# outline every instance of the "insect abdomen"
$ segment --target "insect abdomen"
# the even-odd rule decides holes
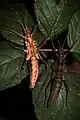
[[[30,68],[30,86],[28,87],[33,88],[34,88],[38,78],[38,59],[36,57],[32,57],[31,59]]]
[[[29,86],[31,89],[35,87],[37,81],[38,75],[38,61],[39,57],[38,54],[38,50],[35,42],[32,38],[29,30],[26,26],[24,29],[25,37],[25,48],[24,52],[26,53],[26,60],[27,60],[29,64],[30,78],[30,86]]]
[[[48,105],[53,102],[57,100],[55,99],[57,99],[62,85],[62,81],[63,79],[62,75],[61,75],[57,73],[56,74],[53,79],[51,84],[51,88],[49,97],[48,101]]]

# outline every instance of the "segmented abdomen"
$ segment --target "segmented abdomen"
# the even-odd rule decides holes
[[[51,88],[49,97],[48,101],[48,105],[53,102],[57,100],[55,99],[57,99],[62,85],[62,81],[63,79],[62,75],[61,75],[57,73],[56,74],[53,79],[51,84]]]
[[[28,28],[27,27],[24,29],[25,35],[25,45],[26,49],[24,50],[26,54],[26,60],[27,60],[29,64],[30,74],[30,86],[28,87],[33,88],[34,88],[37,81],[38,75],[38,61],[39,57],[38,54],[38,50],[35,42],[32,38],[30,34],[30,32]]]
[[[34,88],[38,78],[38,59],[35,58],[37,57],[33,57],[31,58],[30,67],[30,88]]]

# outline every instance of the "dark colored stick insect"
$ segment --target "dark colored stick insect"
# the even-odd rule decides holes
[[[50,103],[56,101],[58,97],[62,84],[63,82],[66,92],[66,106],[67,104],[68,89],[68,84],[67,86],[65,79],[64,78],[64,74],[65,70],[64,72],[65,63],[65,59],[67,55],[72,48],[76,42],[75,40],[74,44],[68,49],[64,49],[64,45],[66,40],[64,40],[64,42],[62,46],[60,44],[58,40],[59,48],[60,49],[55,49],[55,47],[52,41],[52,45],[53,51],[54,52],[57,58],[55,62],[56,62],[56,64],[54,72],[54,77],[53,75],[51,79],[48,83],[46,88],[46,90],[51,82],[50,94],[47,102],[47,107],[48,107]],[[46,98],[46,93],[45,96]]]

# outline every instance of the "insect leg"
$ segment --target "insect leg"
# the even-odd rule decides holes
[[[50,79],[48,81],[46,80],[48,76],[48,74],[45,79],[44,82],[42,83],[40,90],[37,96],[35,101],[35,105],[39,98],[39,97],[44,88],[44,91],[45,91],[45,88],[47,89],[46,87],[46,85],[48,85],[48,83],[49,83]],[[49,63],[48,62],[45,69],[46,72],[45,73],[48,72],[49,68],[51,68],[51,63],[50,66],[47,66]],[[52,76],[52,72],[51,72],[51,76]],[[45,100],[44,101],[45,101]],[[45,102],[44,103],[45,103]]]
[[[46,69],[47,67],[47,63],[39,53],[39,57],[41,61],[45,66]]]
[[[68,94],[69,89],[67,84],[66,83],[64,79],[63,82],[63,83],[65,87],[66,93],[66,106],[68,106],[67,102]]]
[[[54,72],[54,68],[53,67],[54,61],[51,61],[51,69],[52,67],[51,77],[47,84],[47,85],[45,89],[45,95],[44,106],[46,102],[46,96],[48,95],[46,95],[48,87],[49,87],[50,83],[52,83],[53,78],[54,78],[53,74]],[[47,109],[49,105],[48,102],[49,98],[48,96],[47,103]],[[51,85],[50,87],[50,93],[51,91]],[[50,95],[49,94],[49,96],[50,96]]]
[[[46,43],[46,40],[43,40],[41,44],[37,46],[39,50],[43,45],[47,44]]]
[[[38,100],[40,95],[40,93],[41,93],[43,89],[45,84],[46,84],[46,80],[45,80],[42,85],[38,94],[36,98],[35,103],[35,105]]]
[[[63,81],[66,91],[66,106],[69,113],[70,120],[71,118],[71,114],[72,116],[70,105],[68,104],[68,100],[67,99],[69,90],[68,86],[65,81],[64,79]]]
[[[50,79],[47,84],[46,88],[45,89],[45,94],[44,105],[46,104],[47,92],[47,90],[50,84],[51,80],[52,79]],[[48,102],[47,104],[47,109],[48,107]]]
[[[19,33],[11,29],[7,28],[0,28],[0,29],[4,29],[10,31],[11,32],[24,39],[25,37]]]
[[[42,55],[45,60],[47,58],[47,54],[46,56],[45,52],[42,52],[41,50],[40,55]]]

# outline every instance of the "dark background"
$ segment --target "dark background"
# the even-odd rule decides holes
[[[32,101],[32,92],[29,90],[28,85],[28,81],[25,79],[24,78],[20,84],[16,86],[3,91],[0,91],[0,120],[26,120],[24,119],[29,120],[37,120],[35,113],[34,107]],[[31,14],[34,19],[36,20],[34,12],[34,0],[13,0],[15,1],[7,0],[2,0],[1,2],[0,0],[1,5],[4,4],[9,3],[9,4],[13,3],[11,4],[20,3],[24,3],[27,8]],[[67,58],[68,58],[70,62],[70,66],[68,66],[72,69],[73,69],[78,72],[80,71],[80,64],[79,62],[75,62],[72,58],[70,53]],[[60,35],[61,39],[66,36],[67,30],[64,35],[64,32],[61,36]],[[48,42],[45,47],[50,48],[51,46],[52,45]],[[50,57],[52,54],[53,53],[49,53]]]
[[[28,87],[28,81],[25,80],[27,79],[23,79],[21,83],[18,85],[14,87],[7,89],[3,91],[0,91],[0,120],[37,120],[36,117],[33,104],[32,103],[32,94]],[[3,0],[1,1],[0,2],[1,6],[2,4],[6,4],[7,6],[7,3],[11,4],[20,3],[24,3],[27,8],[31,14],[34,18],[35,19],[33,4],[34,6],[34,0],[25,0],[27,1],[21,0],[13,0],[15,1],[9,0]]]

